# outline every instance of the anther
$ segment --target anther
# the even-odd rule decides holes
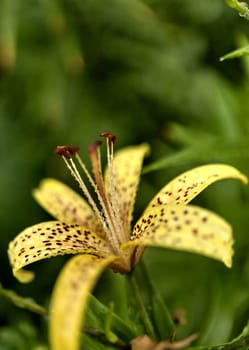
[[[58,155],[67,158],[65,159],[70,159],[79,151],[79,147],[75,146],[57,146],[55,150],[54,149],[54,153]]]
[[[99,136],[104,137],[106,137],[108,139],[108,143],[109,147],[115,143],[116,137],[115,135],[110,132],[101,132],[99,135]]]

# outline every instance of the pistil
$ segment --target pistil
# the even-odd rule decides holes
[[[106,220],[108,224],[110,234],[108,238],[115,251],[119,255],[120,253],[119,246],[122,242],[120,235],[120,229],[117,223],[116,217],[114,212],[110,201],[107,195],[104,182],[102,171],[101,160],[101,156],[99,147],[102,143],[98,141],[89,146],[89,155],[91,160],[95,181],[97,185],[98,190],[97,194],[103,210]]]
[[[128,238],[126,236],[124,232],[120,213],[119,208],[117,194],[116,189],[116,185],[114,180],[113,171],[113,153],[114,145],[116,138],[116,136],[109,132],[101,132],[99,136],[106,137],[107,157],[107,162],[108,166],[107,169],[108,183],[110,192],[110,196],[109,196],[111,204],[112,209],[114,213],[116,224],[117,224],[121,242],[122,243],[126,242]]]

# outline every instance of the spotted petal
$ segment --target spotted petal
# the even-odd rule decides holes
[[[122,223],[124,230],[124,232],[128,233],[130,229],[130,224],[131,222],[136,193],[140,177],[143,159],[149,151],[149,147],[146,143],[138,146],[133,146],[122,149],[115,153],[113,163],[113,171],[114,183],[116,188],[116,192],[117,204],[119,207],[120,215],[122,219]],[[108,188],[108,177],[106,173],[106,183]]]
[[[86,308],[89,292],[91,292],[99,276],[108,264],[115,259],[115,257],[111,257],[103,259],[89,255],[78,255],[69,260],[69,262],[65,265],[58,278],[53,292],[51,306],[51,312],[50,339],[52,350],[78,350],[80,347],[80,335],[82,331],[82,325],[84,314]]]
[[[38,203],[49,213],[54,217],[59,220],[65,222],[73,224],[75,223],[86,227],[97,233],[102,236],[103,234],[103,229],[102,225],[88,204],[83,198],[70,188],[61,182],[51,178],[46,179],[42,180],[38,188],[33,191],[33,194]]]
[[[54,256],[66,254],[87,253],[95,254],[103,257],[110,254],[108,245],[105,240],[104,240],[85,227],[74,224],[69,225],[58,221],[48,221],[29,227],[20,233],[14,240],[10,242],[8,253],[11,265],[13,270],[13,274],[23,283],[29,282],[33,277],[33,273],[30,271],[22,270],[22,267],[39,260]]]
[[[211,165],[206,165],[195,168],[182,174],[175,178],[160,190],[157,194],[152,200],[149,204],[145,211],[146,212],[153,208],[160,206],[172,204],[187,204],[208,186],[213,183],[219,180],[230,178],[238,179],[245,183],[248,181],[246,176],[241,173],[235,168],[231,166],[227,165],[219,164],[213,164]]]
[[[227,266],[231,268],[231,260],[233,253],[232,246],[233,242],[232,235],[232,231],[230,225],[219,216],[205,209],[195,206],[190,205],[184,206],[165,206],[157,207],[145,213],[135,225],[133,234],[131,241],[128,245],[157,246],[186,251],[193,252],[208,256],[221,261]]]

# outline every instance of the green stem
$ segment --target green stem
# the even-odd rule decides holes
[[[2,295],[8,299],[12,302],[17,306],[24,309],[28,310],[41,315],[46,315],[48,314],[48,310],[44,307],[36,303],[33,299],[25,297],[20,296],[13,291],[3,288],[0,284],[0,295]]]
[[[106,337],[105,333],[102,332],[96,329],[87,327],[84,327],[84,333],[93,338],[104,344],[114,346],[120,349],[130,350],[130,345],[128,345],[124,343],[120,340],[115,340],[117,341],[112,342]]]
[[[149,336],[154,339],[156,339],[156,335],[148,313],[144,304],[142,296],[135,276],[134,277],[134,273],[131,273],[128,277],[131,284],[132,289],[134,294],[135,299],[139,308],[143,324],[144,324],[145,330],[148,336]]]
[[[140,265],[141,267],[149,288],[150,288],[151,300],[152,310],[154,319],[154,323],[159,334],[162,339],[169,339],[173,338],[176,332],[176,327],[174,322],[168,309],[159,291],[155,286],[148,269],[145,263],[141,260]]]
[[[138,336],[137,330],[135,328],[133,323],[125,321],[121,318],[114,312],[108,307],[101,303],[97,298],[90,294],[88,299],[87,318],[90,322],[90,324],[100,324],[102,329],[106,326],[106,319],[111,318],[111,331],[116,334],[119,339],[123,339],[130,342],[133,339]],[[108,320],[107,324],[110,321]]]
[[[220,347],[219,350],[233,350],[240,349],[249,345],[249,337],[248,335],[246,336],[241,338],[229,344]]]

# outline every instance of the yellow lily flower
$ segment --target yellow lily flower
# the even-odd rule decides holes
[[[148,154],[149,148],[147,144],[125,148],[113,154],[114,136],[110,133],[99,134],[107,139],[107,169],[103,177],[101,165],[100,142],[95,143],[88,148],[92,165],[93,177],[88,171],[78,153],[78,147],[58,146],[55,152],[61,156],[82,190],[86,200],[62,183],[54,179],[45,179],[33,193],[36,200],[45,209],[58,220],[45,222],[29,227],[19,234],[9,245],[8,253],[14,276],[22,282],[29,282],[33,277],[33,272],[21,269],[36,261],[54,256],[66,254],[76,254],[64,267],[59,276],[54,289],[51,302],[50,341],[53,350],[79,349],[81,327],[89,293],[93,288],[99,276],[106,267],[124,273],[130,272],[138,262],[146,246],[156,246],[198,253],[222,261],[226,266],[231,267],[233,237],[230,225],[219,216],[205,209],[187,204],[209,185],[216,181],[228,178],[238,179],[247,184],[247,178],[232,166],[220,164],[204,165],[186,172],[175,178],[159,191],[146,208],[143,214],[131,230],[131,225],[134,203],[144,157]],[[98,201],[94,200],[85,183],[87,179],[94,190]],[[83,172],[85,181],[80,174],[79,166]]]

